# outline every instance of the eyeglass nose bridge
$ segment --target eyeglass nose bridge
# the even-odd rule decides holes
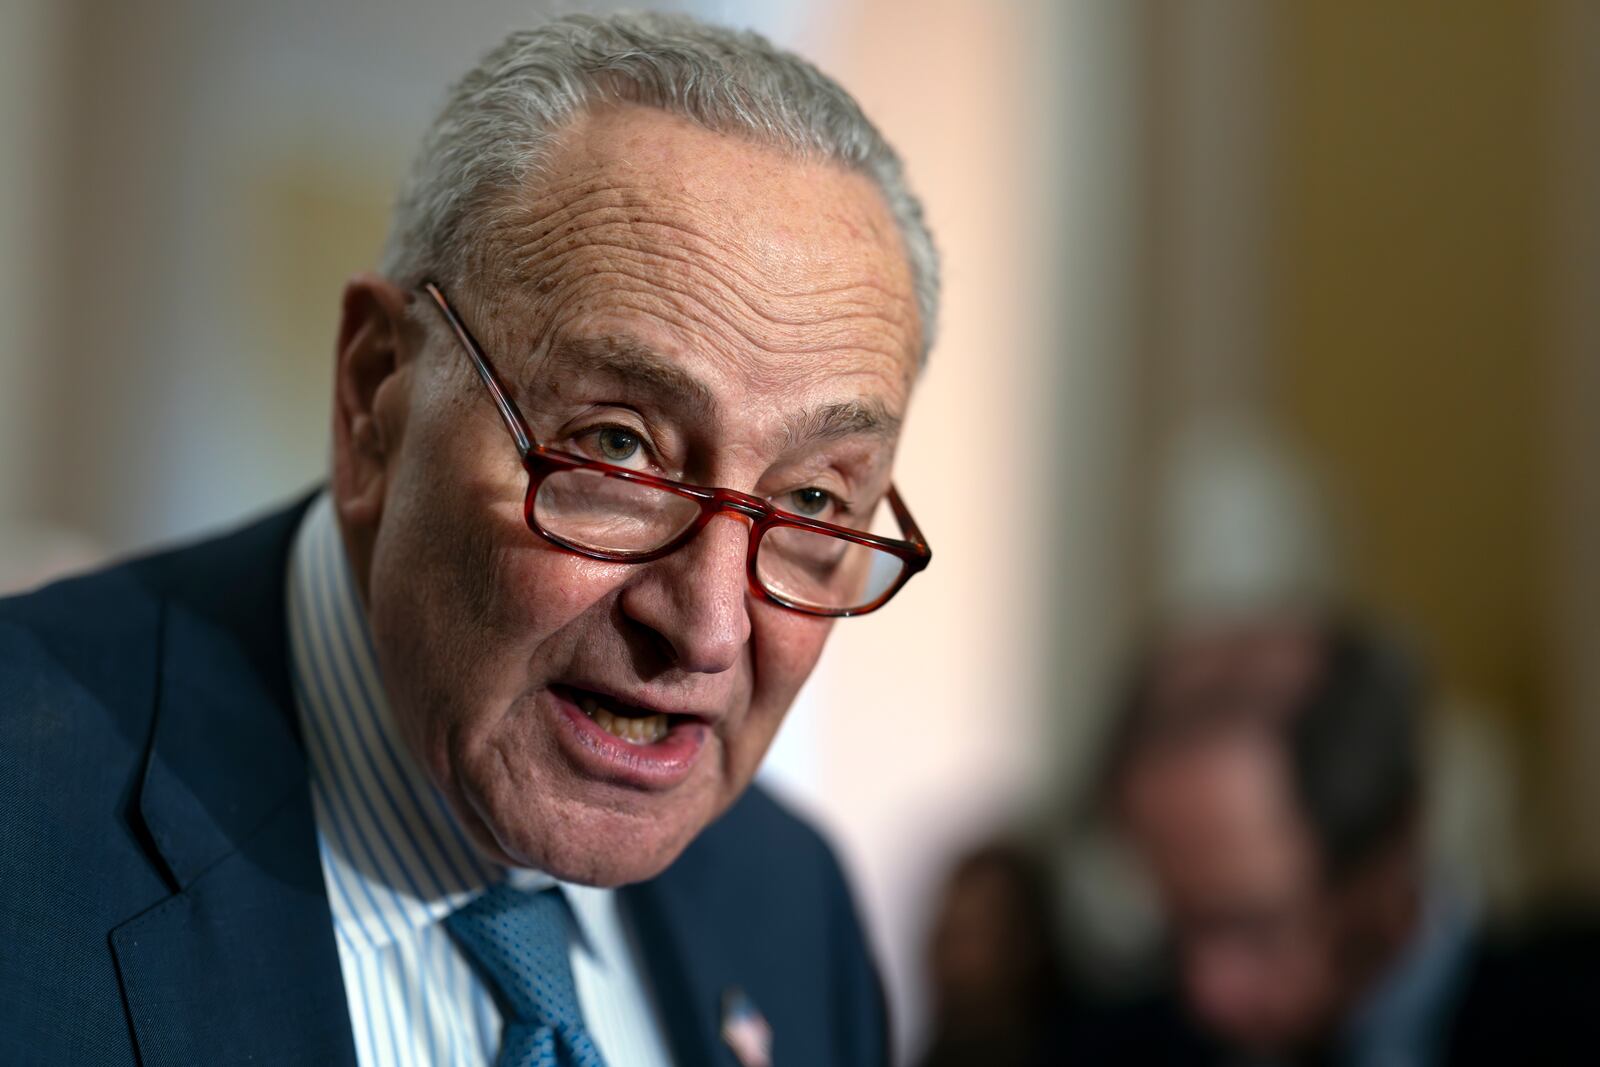
[[[704,511],[703,521],[707,521],[724,511],[730,511],[744,516],[756,523],[766,519],[773,513],[774,509],[770,503],[760,498],[731,489],[720,488],[710,490],[710,496],[701,503]]]
[[[698,500],[702,509],[698,518],[672,540],[655,551],[638,558],[637,562],[650,562],[670,555],[699,537],[711,520],[726,511],[750,520],[746,557],[747,580],[752,592],[759,597],[768,597],[757,572],[757,557],[761,539],[770,519],[777,510],[771,503],[758,497],[732,489],[684,486],[687,495]]]
[[[776,510],[770,502],[749,494],[726,488],[706,489],[707,495],[701,498],[701,516],[671,547],[676,548],[698,536],[715,517],[726,511],[743,517],[750,521],[747,548],[747,567],[752,588],[761,593],[760,584],[756,569],[756,559],[764,530]]]

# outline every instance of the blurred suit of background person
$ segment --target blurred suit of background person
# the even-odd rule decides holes
[[[1488,913],[1512,913],[1552,894],[1593,899],[1600,876],[1600,462],[1600,122],[1600,8],[1583,0],[1387,4],[1045,0],[683,0],[660,5],[759,30],[832,70],[899,143],[951,265],[941,338],[906,428],[904,488],[940,541],[941,561],[893,619],[864,619],[858,644],[830,649],[778,740],[766,780],[828,826],[852,866],[888,977],[903,1061],[920,1059],[938,1029],[925,951],[951,865],[1000,827],[1038,842],[1058,877],[1061,935],[1097,984],[1132,989],[1156,911],[1114,846],[1068,842],[1061,816],[1090,794],[1115,677],[1144,625],[1315,602],[1355,603],[1411,639],[1436,682],[1424,729],[1427,848],[1461,855]],[[284,499],[308,488],[328,454],[322,407],[339,282],[375,262],[396,178],[450,76],[529,12],[613,3],[171,0],[15,0],[0,7],[0,584],[14,590],[143,544],[217,528],[275,490]]]

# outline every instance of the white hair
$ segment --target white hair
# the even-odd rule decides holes
[[[602,17],[572,15],[508,36],[453,88],[442,110],[429,129],[399,195],[380,268],[397,284],[459,280],[466,270],[472,243],[481,237],[482,213],[503,191],[518,188],[534,175],[555,135],[593,103],[629,101],[681,115],[710,130],[780,147],[799,158],[831,161],[870,178],[880,190],[899,229],[910,268],[921,324],[921,357],[925,359],[935,333],[939,283],[939,259],[918,201],[906,184],[900,159],[843,88],[800,57],[779,49],[757,33],[710,26],[685,16],[625,14]]]

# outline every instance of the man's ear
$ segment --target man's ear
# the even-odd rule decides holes
[[[406,404],[400,374],[407,367],[406,291],[376,274],[361,274],[351,279],[343,290],[337,339],[333,419],[332,491],[336,507],[347,526],[373,531],[382,512],[387,485],[404,420]]]

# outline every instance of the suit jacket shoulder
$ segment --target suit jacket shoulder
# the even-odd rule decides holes
[[[301,510],[295,507],[227,536],[115,565],[0,602],[0,803],[5,829],[0,841],[0,1062],[132,1062],[143,997],[129,995],[128,982],[150,973],[136,961],[117,958],[116,933],[172,902],[265,819],[262,807],[280,798],[252,788],[277,777],[292,783],[299,760],[286,702],[282,577],[287,548]],[[168,992],[153,988],[151,1002]]]
[[[39,1047],[55,1045],[54,1059],[112,1063],[128,1056],[127,1028],[105,934],[128,914],[97,887],[114,883],[139,908],[167,894],[167,888],[146,860],[141,827],[129,817],[129,800],[137,791],[154,704],[160,605],[125,568],[63,583],[24,598],[0,601],[0,804],[6,828],[0,838],[0,1020],[0,1061],[48,1062]]]
[[[1576,912],[1545,918],[1530,927],[1494,930],[1481,938],[1464,979],[1447,1039],[1443,1062],[1458,1067],[1515,1063],[1532,1067],[1562,1067],[1593,1063],[1597,1030],[1594,1007],[1600,1003],[1600,928],[1591,916]]]

